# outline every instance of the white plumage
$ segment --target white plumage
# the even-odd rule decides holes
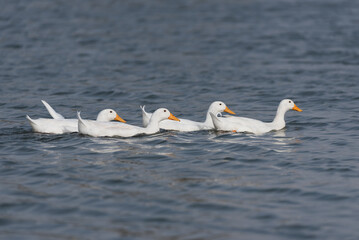
[[[159,123],[165,119],[169,119],[179,121],[179,119],[174,116],[170,113],[168,109],[164,108],[158,108],[152,115],[147,126],[145,128],[123,123],[119,123],[101,122],[90,120],[86,120],[82,119],[78,111],[78,128],[80,133],[96,137],[106,137],[104,136],[111,137],[130,137],[141,134],[153,134],[159,132],[160,128],[159,127]]]
[[[35,132],[44,133],[60,134],[65,133],[78,132],[78,119],[65,119],[62,115],[58,113],[45,101],[41,100],[45,106],[49,113],[54,119],[48,118],[31,119],[27,114],[26,117],[29,120],[30,124]],[[120,121],[125,122],[122,118],[121,119],[114,110],[110,109],[105,109],[100,112],[97,117],[96,121],[108,122],[112,120]]]
[[[231,114],[236,114],[228,108],[225,103],[224,103],[220,101],[215,101],[210,105],[206,116],[206,120],[203,122],[198,122],[186,119],[182,119],[181,117],[179,123],[178,121],[176,122],[168,120],[164,120],[160,122],[159,127],[162,129],[168,130],[187,131],[192,131],[207,130],[214,129],[214,126],[211,118],[210,113],[217,115],[219,113],[223,112],[227,112]],[[142,116],[143,126],[145,127],[147,126],[152,114],[145,111],[145,106],[140,106],[142,110]]]
[[[217,130],[239,132],[245,132],[257,134],[261,134],[275,130],[279,130],[284,128],[286,124],[284,119],[285,113],[289,110],[295,110],[301,112],[302,110],[298,108],[292,100],[288,99],[283,99],[280,103],[277,109],[276,115],[273,121],[268,123],[259,120],[243,117],[228,116],[224,117],[219,117],[211,113],[212,120],[214,125]]]

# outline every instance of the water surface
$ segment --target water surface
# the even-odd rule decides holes
[[[357,226],[359,219],[358,125],[359,31],[359,1],[242,0],[168,1],[66,1],[18,0],[2,1],[0,13],[0,177],[0,235],[2,239],[254,239],[359,239]],[[166,107],[177,116],[203,121],[209,104],[216,100],[223,100],[237,115],[272,121],[279,101],[285,98],[292,98],[304,112],[289,111],[286,116],[287,128],[260,136],[209,131],[191,133],[161,132],[155,135],[130,138],[94,138],[77,134],[54,135],[33,133],[24,115],[36,118],[49,116],[39,100],[44,99],[67,118],[75,118],[78,109],[84,118],[94,119],[99,111],[105,108],[114,108],[129,124],[141,125],[140,105],[146,105],[147,110],[152,111],[159,107]]]

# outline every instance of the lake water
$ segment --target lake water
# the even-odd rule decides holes
[[[206,0],[164,1],[126,0],[122,1],[98,0],[79,1],[16,0],[1,2],[0,21],[0,239],[182,239],[190,240],[227,239],[269,240],[288,239],[358,239],[359,205],[359,1],[315,0]],[[140,106],[145,104],[148,112],[166,106],[175,116],[203,121],[210,102],[223,100],[237,115],[272,121],[279,101],[291,97],[304,112],[289,111],[286,116],[287,126],[284,130],[259,136],[210,131],[187,133],[162,131],[158,134],[131,138],[96,138],[75,134],[54,135],[33,133],[24,115],[36,118],[49,116],[40,100],[45,99],[60,113],[69,118],[76,118],[76,110],[81,110],[82,118],[95,119],[98,112],[105,108],[114,108],[129,124],[142,125]]]

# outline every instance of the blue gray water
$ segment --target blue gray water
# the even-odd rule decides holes
[[[1,0],[0,14],[0,239],[185,239],[189,240],[228,239],[268,240],[289,239],[359,239],[358,225],[359,219],[359,86],[359,1],[315,0],[222,0],[148,1],[144,0],[96,1]],[[39,100],[45,99],[59,112],[69,118],[75,118],[77,110],[81,110],[83,118],[94,119],[99,111],[105,108],[114,108],[129,124],[141,125],[141,112],[139,106],[145,104],[148,111],[167,106],[175,116],[202,121],[210,103],[215,100],[222,100],[238,115],[269,121],[273,119],[279,100],[291,97],[304,112],[289,111],[286,116],[287,126],[284,130],[259,136],[208,131],[190,133],[164,132],[155,135],[130,138],[96,138],[75,134],[53,135],[33,133],[25,115],[36,118],[49,116]]]

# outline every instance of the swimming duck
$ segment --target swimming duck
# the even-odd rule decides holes
[[[145,128],[123,123],[117,123],[101,122],[89,120],[85,120],[81,118],[79,111],[78,114],[78,128],[80,133],[96,137],[115,137],[113,136],[122,137],[130,137],[141,134],[145,134],[147,135],[156,133],[160,131],[159,124],[162,120],[168,119],[177,121],[181,121],[168,111],[168,109],[164,108],[158,108],[152,115],[147,126]]]
[[[286,124],[284,119],[285,113],[289,110],[293,110],[297,111],[302,112],[302,110],[296,106],[292,100],[288,99],[283,99],[280,103],[277,109],[276,115],[273,121],[268,123],[258,120],[249,118],[241,117],[228,116],[220,118],[215,115],[211,113],[212,120],[214,125],[217,130],[239,132],[245,132],[257,134],[261,134],[269,132],[275,130],[279,130],[284,128]]]
[[[78,132],[78,119],[65,119],[62,115],[58,113],[45,101],[41,100],[45,106],[49,113],[54,119],[47,118],[31,119],[27,114],[26,116],[35,132],[44,133],[60,134],[65,133]],[[114,110],[110,109],[105,109],[100,112],[97,117],[96,121],[103,122],[108,122],[112,120],[120,121],[125,122]]]
[[[214,129],[214,127],[210,114],[211,113],[216,115],[222,112],[226,112],[232,114],[236,114],[228,108],[225,103],[224,103],[220,101],[215,101],[210,105],[206,116],[206,120],[203,122],[198,122],[186,119],[182,119],[181,117],[179,122],[178,122],[166,120],[160,122],[159,127],[162,129],[168,130],[187,131],[194,131]],[[140,106],[142,110],[142,114],[143,126],[146,127],[152,114],[145,111],[145,106]]]

